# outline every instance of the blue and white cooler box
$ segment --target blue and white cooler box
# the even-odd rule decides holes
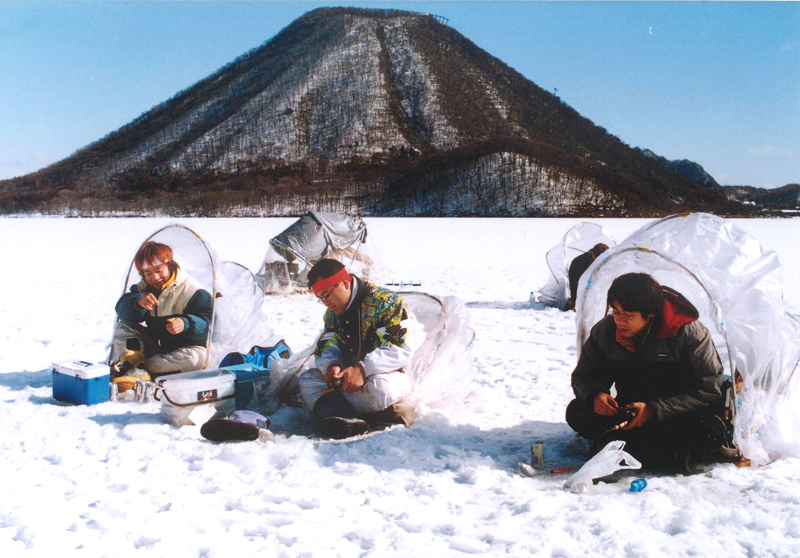
[[[176,426],[189,425],[201,425],[213,418],[225,417],[235,410],[236,384],[236,373],[222,369],[212,369],[166,375],[158,379],[155,399],[161,402],[161,412],[166,421]]]
[[[268,369],[254,364],[241,364],[228,366],[223,369],[233,372],[236,376],[237,390],[235,401],[236,410],[251,410],[261,413],[270,411],[267,410],[270,391],[270,375]]]
[[[59,401],[81,405],[92,405],[108,401],[110,393],[110,370],[109,365],[77,360],[69,360],[53,363],[52,367],[53,387],[53,397]]]

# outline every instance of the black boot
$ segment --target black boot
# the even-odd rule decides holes
[[[362,418],[368,422],[372,428],[379,430],[384,429],[399,424],[403,424],[407,426],[406,422],[402,416],[397,411],[394,405],[392,405],[381,411],[363,414]]]
[[[362,419],[356,417],[354,410],[341,393],[337,391],[333,391],[322,396],[316,403],[313,410],[313,414],[319,425],[320,430],[323,435],[334,439],[342,439],[364,434],[370,431],[369,424]]]
[[[722,448],[728,448],[732,447],[731,438],[731,433],[728,425],[721,416],[714,414],[704,418],[696,431],[696,436],[693,442],[693,450],[700,459],[704,461],[714,461]]]
[[[275,442],[275,436],[268,430],[255,425],[226,418],[217,418],[208,421],[202,425],[200,432],[203,437],[211,441],[216,442],[250,441],[269,442]]]
[[[370,430],[369,424],[362,419],[356,418],[329,417],[320,421],[319,425],[321,433],[325,436],[334,439],[344,439],[362,435],[368,433]]]

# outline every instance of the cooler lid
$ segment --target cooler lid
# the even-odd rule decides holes
[[[242,364],[223,368],[233,372],[239,382],[245,382],[260,378],[270,378],[270,373],[268,369],[257,365],[249,364]]]
[[[53,363],[52,366],[53,370],[61,374],[84,379],[90,379],[110,375],[110,369],[108,365],[99,363],[95,363],[79,360],[66,360]]]
[[[221,385],[230,385],[236,378],[236,374],[228,370],[220,369],[210,369],[172,374],[163,376],[157,380],[157,384],[167,391],[171,389],[184,390],[200,390],[209,389]]]

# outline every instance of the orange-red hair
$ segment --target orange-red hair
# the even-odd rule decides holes
[[[180,268],[179,264],[173,260],[173,250],[167,245],[151,241],[144,243],[137,252],[134,258],[134,264],[138,272],[141,274],[145,264],[152,264],[158,261],[168,264],[169,269],[173,273]]]

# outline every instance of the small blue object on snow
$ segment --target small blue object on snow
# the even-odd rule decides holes
[[[646,479],[640,478],[632,481],[629,489],[630,492],[640,492],[646,488],[647,484]]]

